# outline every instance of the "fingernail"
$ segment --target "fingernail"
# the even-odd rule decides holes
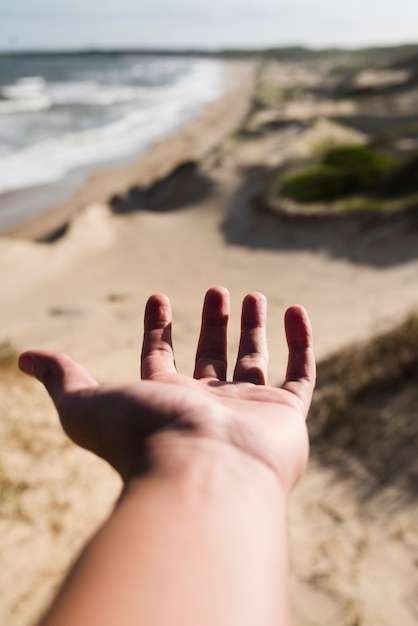
[[[19,366],[22,371],[27,374],[32,376],[36,376],[35,373],[34,361],[33,360],[28,354],[23,353],[19,358]]]

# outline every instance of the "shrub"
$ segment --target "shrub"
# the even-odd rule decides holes
[[[391,170],[384,179],[380,187],[379,194],[380,196],[391,197],[398,197],[418,193],[418,154],[415,154],[401,164]]]
[[[378,183],[382,176],[391,166],[389,159],[367,146],[346,146],[331,149],[324,154],[320,165],[305,169],[289,175],[284,179],[281,190],[283,194],[292,198],[301,203],[326,202],[332,201],[346,196],[353,195],[367,191]]]
[[[341,171],[354,173],[366,183],[368,178],[372,178],[380,175],[388,170],[392,163],[388,158],[368,146],[359,145],[361,146],[345,146],[334,148],[326,152],[323,157],[322,163],[329,166],[334,167]]]
[[[283,195],[288,196],[302,203],[311,203],[327,201],[331,201],[349,194],[351,190],[350,178],[347,174],[329,166],[318,165],[287,176],[283,181],[282,190]]]

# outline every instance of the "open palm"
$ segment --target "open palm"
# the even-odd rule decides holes
[[[151,443],[162,436],[166,441],[165,451],[169,454],[184,436],[193,441],[217,441],[259,461],[277,473],[287,490],[291,489],[303,471],[306,463],[308,448],[305,420],[310,404],[315,378],[315,371],[310,324],[305,310],[298,306],[290,307],[285,314],[285,328],[289,350],[288,365],[284,385],[279,389],[266,386],[268,360],[266,336],[266,300],[258,293],[249,294],[243,301],[240,345],[232,382],[226,381],[227,325],[229,314],[229,294],[224,288],[216,287],[207,292],[203,308],[201,331],[196,356],[194,378],[177,374],[171,337],[171,310],[168,298],[160,293],[150,297],[145,310],[144,337],[141,358],[141,381],[114,385],[97,383],[81,366],[65,354],[49,351],[29,351],[20,356],[20,366],[23,371],[34,375],[44,384],[56,406],[64,429],[73,441],[103,457],[127,480],[132,475],[145,470],[153,460],[150,456]]]

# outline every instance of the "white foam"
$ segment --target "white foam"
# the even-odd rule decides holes
[[[1,88],[1,94],[6,100],[0,100],[0,115],[26,111],[32,111],[48,109],[50,105],[50,100],[45,93],[45,80],[41,77],[22,77],[14,84],[10,85],[6,85]]]
[[[14,99],[26,99],[40,94],[43,90],[45,86],[45,80],[41,77],[21,77],[14,85],[7,85],[2,88],[2,92],[7,98]]]
[[[142,154],[152,143],[171,132],[178,126],[197,113],[201,107],[218,96],[224,87],[224,79],[220,64],[212,61],[195,61],[190,72],[171,85],[163,87],[138,88],[124,87],[99,91],[93,81],[86,90],[86,84],[69,83],[65,86],[55,84],[49,91],[49,100],[58,102],[60,97],[67,102],[73,97],[76,103],[82,92],[85,103],[91,98],[104,104],[120,102],[129,98],[137,98],[138,106],[131,108],[120,118],[103,126],[66,134],[39,142],[26,148],[0,155],[0,193],[56,181],[75,168],[114,161]],[[40,80],[19,85],[32,94],[46,87]],[[34,95],[28,100],[33,102]]]
[[[138,98],[142,93],[143,89],[130,86],[102,86],[93,81],[72,82],[56,82],[47,88],[47,93],[52,105],[90,104],[91,105],[108,106],[115,103],[132,101]]]
[[[45,96],[41,96],[37,97],[33,97],[29,99],[25,100],[0,100],[0,114],[10,114],[22,112],[47,110],[51,105],[51,101]]]
[[[85,82],[55,83],[50,87],[37,80],[20,83],[21,95],[26,88],[29,102],[34,102],[35,94],[41,91],[49,102],[89,103],[107,105],[130,101],[137,101],[137,106],[132,107],[118,119],[103,126],[65,134],[0,156],[0,192],[12,191],[58,180],[75,168],[119,160],[141,154],[154,142],[170,132],[195,114],[207,103],[219,96],[224,86],[224,78],[220,64],[213,61],[200,60],[194,62],[189,72],[172,84],[164,87],[141,87],[121,86],[98,89],[94,81]]]

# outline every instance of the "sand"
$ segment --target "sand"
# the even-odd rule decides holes
[[[192,373],[202,299],[207,287],[222,283],[231,291],[230,363],[232,368],[237,346],[240,302],[246,293],[255,289],[267,295],[269,307],[270,384],[279,384],[283,376],[286,356],[281,317],[287,306],[300,301],[311,314],[318,358],[355,340],[363,339],[403,318],[407,311],[418,308],[418,260],[414,245],[416,237],[399,222],[388,221],[375,229],[349,221],[314,223],[309,219],[289,220],[257,212],[253,202],[261,181],[253,166],[277,160],[299,130],[274,130],[266,137],[219,143],[238,126],[251,104],[253,68],[241,64],[232,72],[231,90],[193,122],[157,146],[138,163],[95,176],[70,203],[0,238],[0,343],[9,343],[14,349],[51,348],[68,352],[102,382],[137,378],[143,306],[151,292],[167,292],[173,304],[175,355],[180,372]],[[2,456],[0,466],[1,491],[0,500],[0,622],[12,626],[31,624],[55,590],[75,553],[113,505],[121,484],[112,470],[85,451],[76,449],[62,434],[47,396],[36,382],[5,369],[0,384]],[[296,626],[412,625],[418,622],[416,571],[418,554],[417,504],[411,503],[396,507],[396,495],[388,491],[371,497],[366,507],[360,503],[351,486],[315,460],[293,496],[290,515]],[[179,163],[192,160],[200,162],[186,206],[163,212],[145,210],[114,215],[106,202],[112,194],[125,192],[134,184],[146,185],[172,171]],[[64,236],[50,244],[32,241],[68,220],[70,224]],[[175,186],[160,190],[160,198],[169,197]]]

